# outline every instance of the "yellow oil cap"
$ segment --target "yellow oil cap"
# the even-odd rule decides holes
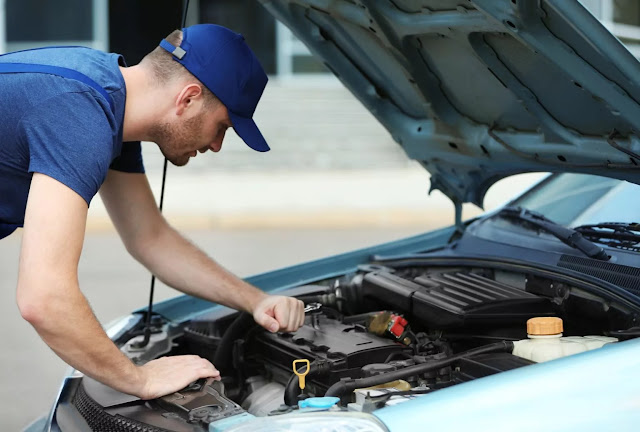
[[[535,317],[537,318],[532,318],[527,321],[527,333],[530,335],[536,335],[540,336],[545,335],[554,335],[559,334],[563,332],[563,322],[561,318],[555,317]]]

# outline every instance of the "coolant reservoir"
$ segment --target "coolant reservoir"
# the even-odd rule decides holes
[[[528,339],[514,342],[514,347],[513,354],[520,357],[536,362],[543,362],[590,350],[599,348],[608,343],[617,342],[616,338],[601,336],[580,336],[562,337],[563,325],[562,319],[555,317],[540,317],[527,320],[527,327]]]

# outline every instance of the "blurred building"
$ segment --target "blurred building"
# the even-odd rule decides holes
[[[157,44],[158,39],[180,25],[182,2],[178,0],[66,0],[45,1],[38,0],[0,0],[0,53],[51,45],[81,45],[123,53],[130,63],[135,63],[147,52]],[[326,74],[326,68],[312,57],[304,45],[297,41],[285,27],[277,23],[256,0],[190,0],[189,23],[210,22],[222,24],[243,34],[259,57],[269,75]]]

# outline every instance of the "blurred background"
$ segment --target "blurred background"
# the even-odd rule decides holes
[[[429,195],[429,174],[414,161],[410,161],[384,128],[284,26],[276,22],[256,0],[191,0],[187,24],[202,22],[218,23],[244,34],[271,78],[254,117],[273,150],[260,154],[249,149],[231,130],[227,135],[222,152],[199,155],[184,168],[169,166],[164,207],[168,220],[215,259],[241,277],[423,232],[453,223],[453,206],[439,191]],[[80,45],[123,54],[128,64],[135,64],[163,38],[180,24],[183,3],[178,0],[59,0],[48,2],[37,0],[0,0],[0,53],[51,45]],[[14,302],[21,230],[0,243],[0,431],[20,430],[50,407],[66,366],[39,338],[29,324],[22,320]],[[147,304],[150,276],[123,248],[98,197],[91,204],[84,250],[80,265],[80,284],[102,325]],[[635,0],[582,0],[583,4],[636,54],[640,57],[640,3]],[[491,188],[485,201],[485,210],[495,209],[544,176],[536,172],[509,178]],[[153,143],[143,143],[146,171],[158,199],[164,159]],[[178,295],[176,291],[157,283],[157,301]],[[464,219],[480,214],[483,210],[468,204],[464,209]]]

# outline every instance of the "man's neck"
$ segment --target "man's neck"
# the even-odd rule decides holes
[[[153,124],[158,121],[165,108],[162,104],[166,104],[166,97],[161,97],[162,91],[153,85],[154,81],[150,71],[143,66],[139,65],[129,67],[120,67],[125,83],[126,91],[126,99],[123,129],[123,141],[147,141],[150,139],[148,132]]]

